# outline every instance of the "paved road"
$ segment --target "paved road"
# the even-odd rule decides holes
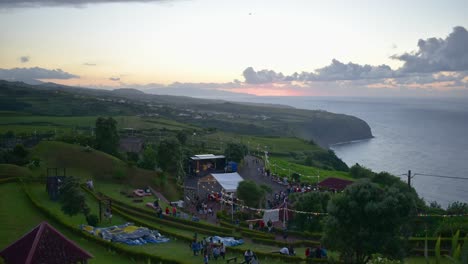
[[[244,166],[239,170],[239,174],[246,180],[252,180],[258,184],[264,184],[273,189],[273,193],[283,191],[287,188],[273,181],[269,178],[262,175],[258,173],[258,168],[264,166],[263,160],[257,158],[253,156],[246,156],[244,159]]]

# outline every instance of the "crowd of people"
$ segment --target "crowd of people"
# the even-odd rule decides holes
[[[198,241],[196,232],[194,238],[190,246],[194,256],[202,256],[205,264],[207,264],[211,259],[216,260],[219,258],[225,259],[226,251],[226,246],[222,243],[214,242],[212,237],[208,239],[205,237],[199,241]]]

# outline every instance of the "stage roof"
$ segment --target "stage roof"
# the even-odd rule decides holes
[[[240,182],[244,180],[237,172],[232,172],[234,173],[213,173],[211,174],[222,187],[226,192],[235,192]]]
[[[196,155],[190,158],[193,160],[204,160],[217,159],[221,159],[226,157],[223,155],[204,154],[199,154],[201,155]]]

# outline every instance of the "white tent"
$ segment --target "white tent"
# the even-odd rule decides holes
[[[211,174],[221,186],[224,190],[226,192],[235,192],[240,182],[244,180],[237,172],[232,172],[234,173],[219,173],[217,174],[213,173]]]

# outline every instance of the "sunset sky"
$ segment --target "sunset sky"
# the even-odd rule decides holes
[[[367,96],[447,96],[468,95],[468,1],[461,1],[269,1],[173,0],[158,1],[68,0],[0,0],[0,79],[25,81],[31,83],[38,80],[85,87],[106,88],[132,87],[141,89],[160,88],[185,89],[211,89],[262,95],[293,96],[316,95]]]

